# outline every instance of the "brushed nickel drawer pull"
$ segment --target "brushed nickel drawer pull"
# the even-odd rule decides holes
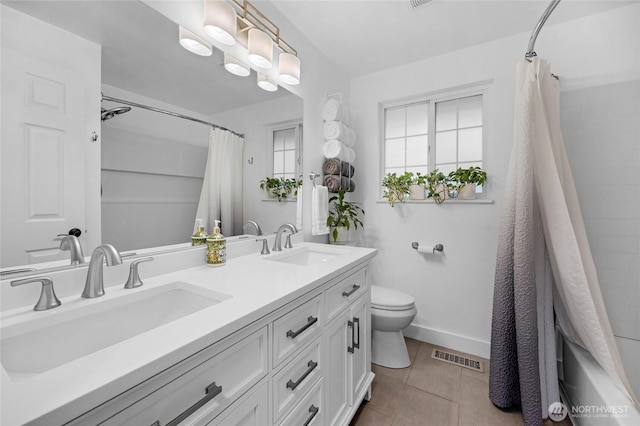
[[[222,392],[222,386],[217,386],[214,382],[205,388],[205,396],[181,414],[166,425],[167,426],[175,426],[182,422],[203,406]]]
[[[309,412],[311,413],[310,417],[307,419],[303,425],[304,426],[308,426],[315,417],[319,411],[319,408],[315,406],[312,404],[309,408]]]
[[[291,330],[287,331],[286,336],[293,339],[310,327],[312,325],[318,321],[318,317],[309,316],[307,320],[308,322],[303,327],[296,331]]]
[[[357,335],[358,339],[358,341],[356,344],[354,340],[353,347],[356,349],[360,349],[360,319],[356,317],[355,316],[353,321],[355,325],[356,323],[358,327]]]
[[[300,384],[318,365],[318,363],[311,360],[310,360],[307,365],[309,367],[303,375],[295,382],[291,380],[287,381],[286,387],[292,390],[292,391],[296,389]]]
[[[348,297],[352,295],[354,293],[359,289],[360,289],[360,285],[353,284],[355,285],[352,286],[352,290],[348,292],[344,291],[342,294],[343,297]]]
[[[351,346],[348,345],[347,349],[348,353],[354,353],[354,350],[356,346],[355,341],[355,326],[354,322],[349,320],[347,324],[349,328],[350,326],[351,328]]]

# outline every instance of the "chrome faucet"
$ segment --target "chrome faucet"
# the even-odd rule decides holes
[[[85,286],[82,295],[83,298],[96,298],[104,295],[103,274],[103,260],[106,260],[107,266],[117,265],[122,264],[122,260],[118,251],[111,244],[104,244],[99,246],[93,251],[89,264]]]
[[[41,283],[42,285],[41,293],[38,301],[33,309],[36,311],[41,311],[51,309],[60,306],[61,302],[56,296],[53,285],[53,280],[47,276],[37,276],[24,279],[12,281],[11,286],[13,287],[31,283]]]
[[[251,220],[250,220],[248,221],[247,221],[243,228],[243,229],[246,232],[247,227],[249,226],[253,226],[255,229],[255,235],[258,236],[264,235],[259,225],[255,221]]]
[[[84,256],[82,247],[79,240],[76,236],[72,235],[62,235],[62,239],[60,245],[60,250],[70,251],[70,259],[71,265],[84,264]]]
[[[275,251],[282,251],[281,241],[283,233],[285,229],[289,229],[291,232],[291,234],[295,234],[297,232],[297,228],[291,223],[287,223],[280,226],[277,231],[274,243],[272,250]],[[286,248],[292,248],[289,238]]]

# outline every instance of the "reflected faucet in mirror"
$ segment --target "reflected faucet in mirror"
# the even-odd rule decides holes
[[[252,234],[258,236],[264,235],[263,234],[262,230],[260,227],[258,223],[252,220],[250,220],[245,223],[243,229],[245,233],[249,233],[246,228],[250,228],[253,227],[255,231],[256,232]]]
[[[59,236],[63,237],[60,244],[60,250],[66,251],[70,251],[70,261],[71,265],[84,264],[84,255],[82,247],[79,240],[76,236],[72,235],[67,235],[63,234]]]

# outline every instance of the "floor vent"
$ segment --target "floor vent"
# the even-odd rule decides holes
[[[480,372],[484,372],[483,363],[482,361],[477,360],[466,357],[437,349],[433,349],[432,356],[430,356],[434,359],[439,360]]]

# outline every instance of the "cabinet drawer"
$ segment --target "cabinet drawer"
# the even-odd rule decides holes
[[[327,324],[345,308],[360,296],[367,291],[367,282],[365,269],[361,269],[360,271],[342,280],[330,288],[326,292],[326,299],[325,301]]]
[[[222,414],[206,425],[209,426],[216,426],[220,425],[229,426],[235,426],[258,425],[264,424],[268,416],[268,383],[265,382],[254,392],[244,396],[235,404],[226,409]]]
[[[202,424],[201,419],[210,419],[225,408],[268,373],[267,339],[267,328],[264,327],[197,366],[106,421],[106,425],[164,426],[176,424],[183,420],[189,424]]]
[[[273,341],[273,363],[274,367],[280,364],[284,359],[306,343],[314,339],[321,334],[322,328],[324,322],[322,316],[322,294],[296,308],[274,321],[273,328],[274,332]]]
[[[321,339],[319,337],[315,342],[282,368],[273,378],[273,411],[274,423],[278,421],[288,410],[301,400],[301,399],[318,379],[323,375],[323,365],[320,346]]]
[[[324,411],[322,395],[322,387],[323,383],[321,379],[313,388],[293,410],[280,424],[280,426],[319,426],[324,424]]]

